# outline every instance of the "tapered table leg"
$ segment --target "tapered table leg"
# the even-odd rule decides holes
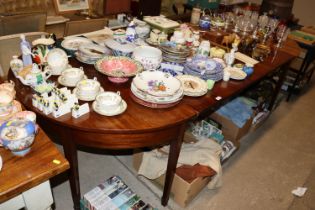
[[[70,184],[72,197],[74,205],[74,209],[79,210],[80,210],[80,200],[81,196],[80,191],[79,174],[78,169],[78,165],[77,148],[72,138],[71,131],[70,131],[63,133],[62,142],[64,150],[65,156],[69,163],[70,164],[69,177]]]
[[[179,155],[181,148],[182,143],[185,131],[186,125],[187,124],[183,124],[180,128],[178,138],[171,141],[169,154],[167,168],[164,186],[163,195],[161,200],[161,204],[164,206],[166,206],[168,202],[172,185],[175,173]]]

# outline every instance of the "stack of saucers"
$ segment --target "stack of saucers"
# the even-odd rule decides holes
[[[106,55],[110,55],[111,53],[111,51],[107,48],[106,47],[95,44],[84,44],[79,47],[77,52],[76,53],[76,57],[80,62],[88,64],[95,64],[97,60],[98,60],[105,56]]]
[[[190,50],[187,48],[183,47],[179,47],[175,45],[171,44],[167,42],[161,45],[160,48],[162,50],[163,60],[169,62],[181,63],[185,63],[187,58],[190,54]]]
[[[131,86],[131,96],[135,102],[147,107],[154,108],[166,108],[174,106],[179,103],[182,98],[184,92],[180,81],[176,78],[171,75],[171,74],[158,71],[145,71],[137,75],[133,80]]]
[[[191,59],[188,59],[184,66],[184,73],[187,74],[197,76],[205,80],[212,79],[210,80],[218,81],[222,79],[223,77],[223,65],[219,62],[214,59],[213,59],[206,57],[199,57],[197,56]]]

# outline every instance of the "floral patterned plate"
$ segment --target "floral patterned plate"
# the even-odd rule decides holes
[[[175,94],[181,87],[181,82],[170,74],[159,71],[144,71],[141,73],[136,75],[136,76],[133,80],[133,84],[134,84],[136,88],[149,94],[155,96],[160,97],[171,96]]]
[[[131,91],[134,95],[135,96],[144,101],[152,103],[161,104],[165,104],[174,103],[181,100],[183,98],[184,90],[181,88],[173,95],[172,96],[160,97],[153,96],[136,88],[132,82],[131,87]]]
[[[95,67],[97,71],[110,77],[118,78],[125,77],[123,78],[130,77],[131,77],[142,71],[143,69],[142,65],[139,62],[127,57],[121,56],[116,57],[112,56],[106,56],[101,59],[100,59],[95,63]]]

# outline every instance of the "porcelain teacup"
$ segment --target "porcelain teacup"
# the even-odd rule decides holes
[[[64,84],[69,85],[75,86],[78,82],[82,80],[84,76],[84,72],[82,67],[78,68],[71,68],[64,70],[61,74],[61,80],[62,80]]]
[[[120,95],[120,92],[115,92],[108,91],[101,93],[96,96],[96,103],[99,109],[103,110],[107,112],[114,112],[118,110],[122,101],[122,99]]]
[[[95,98],[96,96],[99,92],[101,87],[99,82],[97,80],[91,79],[83,79],[77,83],[77,95],[82,98]]]

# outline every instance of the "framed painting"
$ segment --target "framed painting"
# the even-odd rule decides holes
[[[56,11],[59,14],[71,12],[74,12],[80,10],[85,10],[89,9],[89,4],[88,0],[54,0],[54,3]]]

